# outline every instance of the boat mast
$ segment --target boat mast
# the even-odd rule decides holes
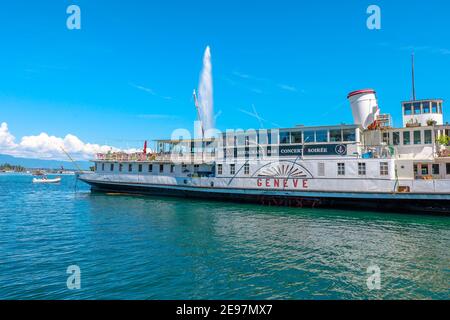
[[[193,94],[194,102],[197,113],[197,118],[200,123],[202,134],[202,139],[204,136],[204,130],[202,121],[200,115],[199,105],[197,95],[195,90],[194,88]]]
[[[414,58],[414,53],[412,53],[412,91],[413,101],[417,100],[416,99],[415,82],[415,75]]]
[[[61,150],[62,150],[72,163],[75,165],[79,172],[82,172],[83,171],[78,165],[76,162],[64,148],[61,144],[60,146]]]
[[[200,124],[202,135],[201,139],[202,139],[202,149],[201,147],[202,153],[202,162],[204,159],[204,141],[203,139],[205,138],[204,135],[204,130],[203,123],[200,116],[200,108],[197,96],[196,91],[194,88],[193,94],[194,102],[197,112],[197,117]]]

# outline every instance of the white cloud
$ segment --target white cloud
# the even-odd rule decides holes
[[[109,151],[120,151],[120,149],[110,146],[86,143],[82,141],[74,135],[68,134],[63,138],[54,136],[50,136],[46,133],[42,133],[34,136],[24,136],[19,143],[15,143],[15,137],[9,131],[7,123],[3,122],[0,127],[0,154],[6,154],[18,157],[61,160],[67,160],[67,157],[63,151],[62,148],[76,160],[88,160],[93,158],[96,153],[105,153]],[[123,150],[129,152],[134,152],[139,151],[136,149]]]
[[[142,114],[138,115],[138,117],[143,119],[160,120],[171,120],[178,119],[179,117],[174,115],[164,114]]]
[[[284,90],[294,92],[298,92],[297,88],[296,87],[284,84],[280,84],[278,85],[279,87],[280,88]]]
[[[156,96],[156,94],[154,90],[150,88],[139,85],[133,84],[135,83],[130,83],[131,86],[138,89],[148,93],[152,95]]]
[[[285,91],[296,93],[301,92],[299,93],[304,93],[304,90],[300,90],[294,86],[282,83],[278,83],[275,81],[268,78],[264,78],[251,75],[246,73],[242,73],[235,70],[232,74],[233,76],[244,80],[244,82],[259,82],[259,85],[266,85],[266,87],[276,87]],[[230,85],[234,86],[238,86],[245,87],[251,91],[255,93],[262,94],[264,91],[260,89],[250,88],[239,83],[232,79],[225,77],[225,79]]]
[[[423,52],[432,54],[436,54],[446,56],[450,55],[450,49],[448,48],[431,46],[427,45],[418,46],[416,45],[403,45],[399,47],[396,47],[386,42],[382,42],[377,44],[380,46],[385,47],[391,47],[397,50],[403,50],[411,52]]]
[[[129,85],[135,88],[150,94],[151,95],[167,100],[172,100],[174,99],[170,96],[162,96],[157,94],[153,89],[139,85],[133,83],[129,83]]]
[[[0,150],[5,149],[9,149],[14,147],[15,146],[14,139],[15,141],[15,137],[11,134],[10,134],[7,123],[3,122],[0,126]]]

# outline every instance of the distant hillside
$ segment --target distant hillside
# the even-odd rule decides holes
[[[73,163],[69,161],[47,160],[35,159],[21,158],[5,155],[0,154],[0,164],[4,164],[7,163],[11,165],[22,166],[26,168],[30,168],[53,169],[60,169],[62,165],[65,169],[72,170],[77,169]],[[92,163],[85,161],[76,161],[77,165],[84,170],[88,170]]]

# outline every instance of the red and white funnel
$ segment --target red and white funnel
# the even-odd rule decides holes
[[[348,94],[347,98],[349,99],[351,106],[354,120],[354,124],[361,125],[365,130],[376,123],[376,119],[380,112],[376,96],[376,92],[372,89],[366,89],[354,91]]]

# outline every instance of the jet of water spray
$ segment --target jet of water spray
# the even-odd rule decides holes
[[[204,132],[215,127],[214,111],[213,104],[213,92],[212,69],[211,56],[210,47],[208,46],[205,51],[203,59],[203,68],[200,76],[199,87],[199,106],[200,120],[202,121]]]

